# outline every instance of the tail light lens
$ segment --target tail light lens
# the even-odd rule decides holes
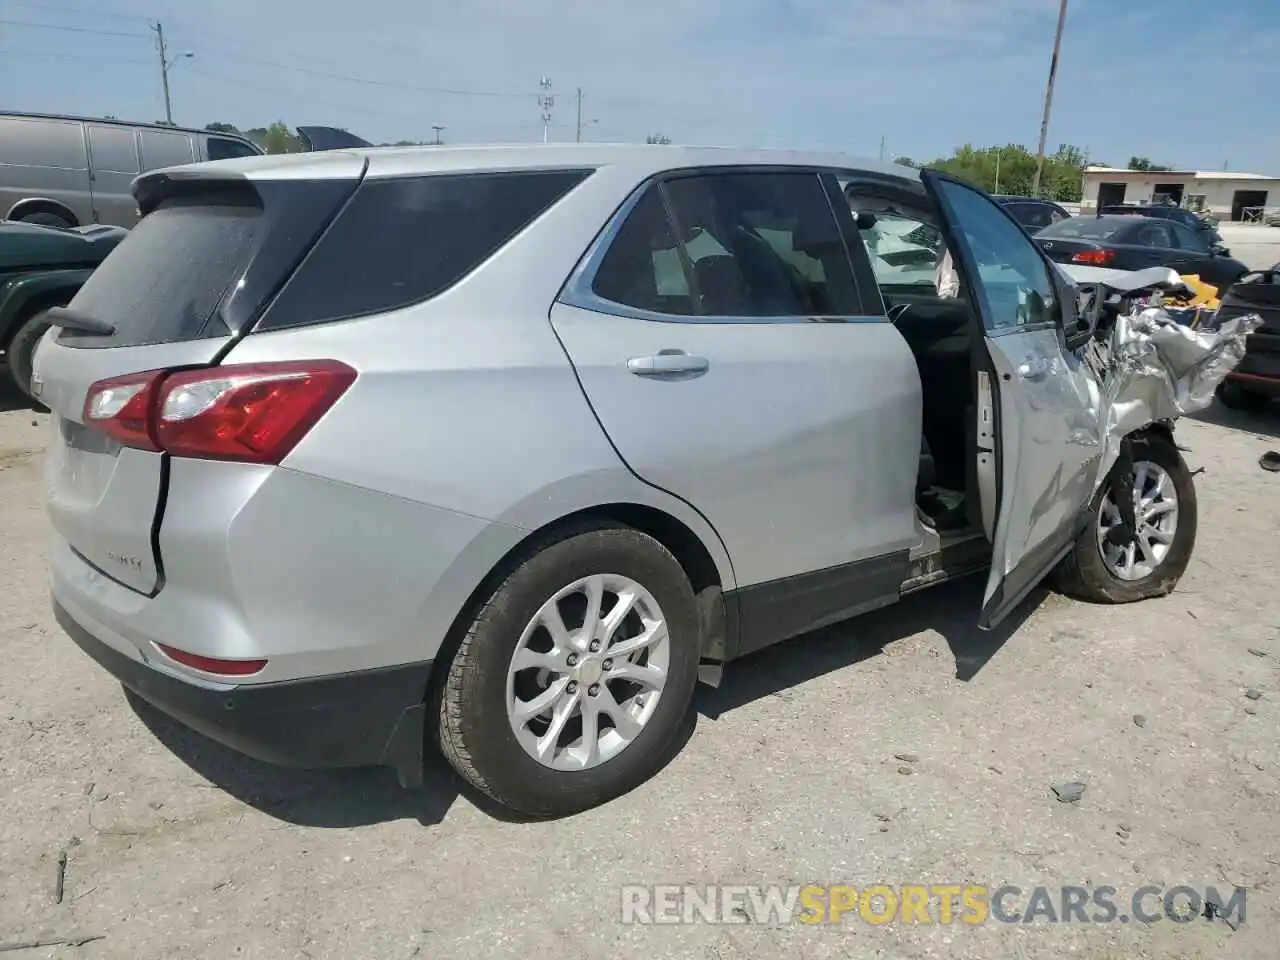
[[[1103,249],[1085,250],[1074,253],[1071,262],[1096,266],[1105,266],[1111,263],[1115,256],[1115,251]]]
[[[91,386],[84,404],[83,423],[93,426],[127,446],[154,451],[161,450],[154,436],[151,413],[155,406],[156,388],[163,376],[163,371],[150,371],[127,376],[99,381]]]
[[[356,370],[334,360],[317,360],[300,362],[245,364],[170,373],[159,371],[98,382],[91,387],[85,405],[85,421],[130,446],[191,458],[279,464],[357,378]]]

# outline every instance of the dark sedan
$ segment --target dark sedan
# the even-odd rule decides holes
[[[1175,221],[1142,217],[1106,215],[1094,218],[1080,217],[1059,221],[1037,232],[1034,238],[1055,262],[1080,264],[1124,270],[1137,270],[1160,266],[1169,267],[1183,274],[1198,274],[1202,280],[1223,290],[1249,271],[1246,265],[1223,253],[1215,252],[1210,240],[1201,232],[1192,230]]]

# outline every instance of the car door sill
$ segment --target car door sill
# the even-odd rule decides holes
[[[754,652],[770,645],[896,602],[910,567],[909,550],[903,550],[807,573],[752,585],[725,593],[729,648],[726,660]]]

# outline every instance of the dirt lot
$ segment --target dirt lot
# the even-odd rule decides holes
[[[702,690],[686,747],[655,781],[603,809],[553,824],[510,823],[468,793],[435,761],[423,794],[404,794],[384,772],[287,773],[242,759],[132,704],[53,624],[46,596],[39,458],[48,422],[7,400],[0,413],[0,745],[0,945],[50,938],[102,937],[86,945],[25,950],[18,957],[207,958],[615,957],[1008,958],[1273,958],[1280,913],[1280,594],[1275,590],[1280,478],[1257,468],[1258,455],[1280,445],[1280,418],[1242,420],[1217,409],[1178,430],[1200,475],[1200,536],[1194,561],[1180,589],[1168,599],[1122,608],[1091,607],[1040,594],[1010,628],[989,636],[972,629],[981,583],[957,583],[732,667],[720,691]],[[1141,885],[1247,886],[1247,921],[1235,931],[1221,921],[875,926],[850,915],[842,925],[631,926],[620,923],[620,888],[627,884],[799,884],[850,883],[1114,886],[1120,906]],[[1074,779],[1087,784],[1079,803],[1059,803],[1049,786]],[[67,853],[64,900],[52,902],[59,850]]]

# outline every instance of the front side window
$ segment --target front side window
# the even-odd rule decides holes
[[[855,216],[860,212],[875,213],[875,223],[859,233],[867,250],[878,285],[882,287],[920,287],[922,292],[936,292],[937,267],[945,251],[940,230],[936,225],[923,217],[893,208],[885,209],[885,202],[856,196],[849,198]]]
[[[857,315],[861,308],[843,240],[819,176],[806,173],[728,173],[681,177],[650,187],[628,216],[600,264],[593,283],[593,293],[609,301],[657,313],[692,316],[772,318]]]
[[[946,202],[977,265],[977,277],[972,278],[982,300],[984,325],[992,331],[1056,322],[1058,314],[1057,296],[1050,269],[1028,234],[1002,212],[995,203],[968,187],[954,181],[944,180],[937,183],[942,199]]]

